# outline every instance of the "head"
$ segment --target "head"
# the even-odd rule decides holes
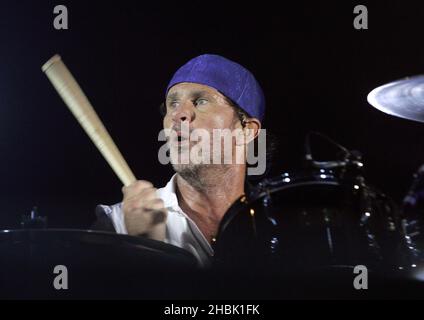
[[[183,176],[197,176],[201,170],[212,167],[225,170],[234,165],[246,168],[245,150],[248,144],[257,137],[260,131],[264,108],[264,101],[262,91],[251,73],[241,66],[220,56],[210,55],[203,55],[192,60],[178,70],[171,81],[166,92],[165,111],[163,122],[164,129],[175,129],[175,134],[168,139],[171,152],[171,161],[176,172]],[[228,145],[231,149],[228,154]],[[221,152],[216,152],[218,147]]]

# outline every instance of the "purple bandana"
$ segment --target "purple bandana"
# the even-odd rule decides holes
[[[263,92],[259,84],[254,77],[252,73],[242,66],[232,61],[218,55],[205,54],[197,57],[191,60],[180,68],[174,75],[167,88],[166,94],[171,87],[179,83],[185,82],[196,83],[209,86],[217,90],[237,104],[242,109],[247,112],[250,116],[258,119],[262,121],[264,116],[265,108],[265,100]]]

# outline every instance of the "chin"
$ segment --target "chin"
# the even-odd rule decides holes
[[[200,168],[203,165],[193,164],[172,164],[174,171],[179,174],[183,176],[186,174],[192,174],[195,172],[199,172]]]

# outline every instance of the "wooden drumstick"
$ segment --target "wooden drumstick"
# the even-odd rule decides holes
[[[43,65],[42,70],[47,76],[65,103],[83,128],[124,185],[127,186],[136,180],[131,170],[101,121],[84,93],[64,63],[59,55],[55,55],[47,62]]]

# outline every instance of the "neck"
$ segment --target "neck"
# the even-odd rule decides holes
[[[177,194],[181,208],[196,224],[208,240],[212,241],[218,230],[219,224],[225,214],[229,208],[235,201],[239,197],[244,194],[245,170],[245,165],[235,165],[233,166],[210,166],[201,168],[195,175],[185,175],[181,173],[177,175]]]

